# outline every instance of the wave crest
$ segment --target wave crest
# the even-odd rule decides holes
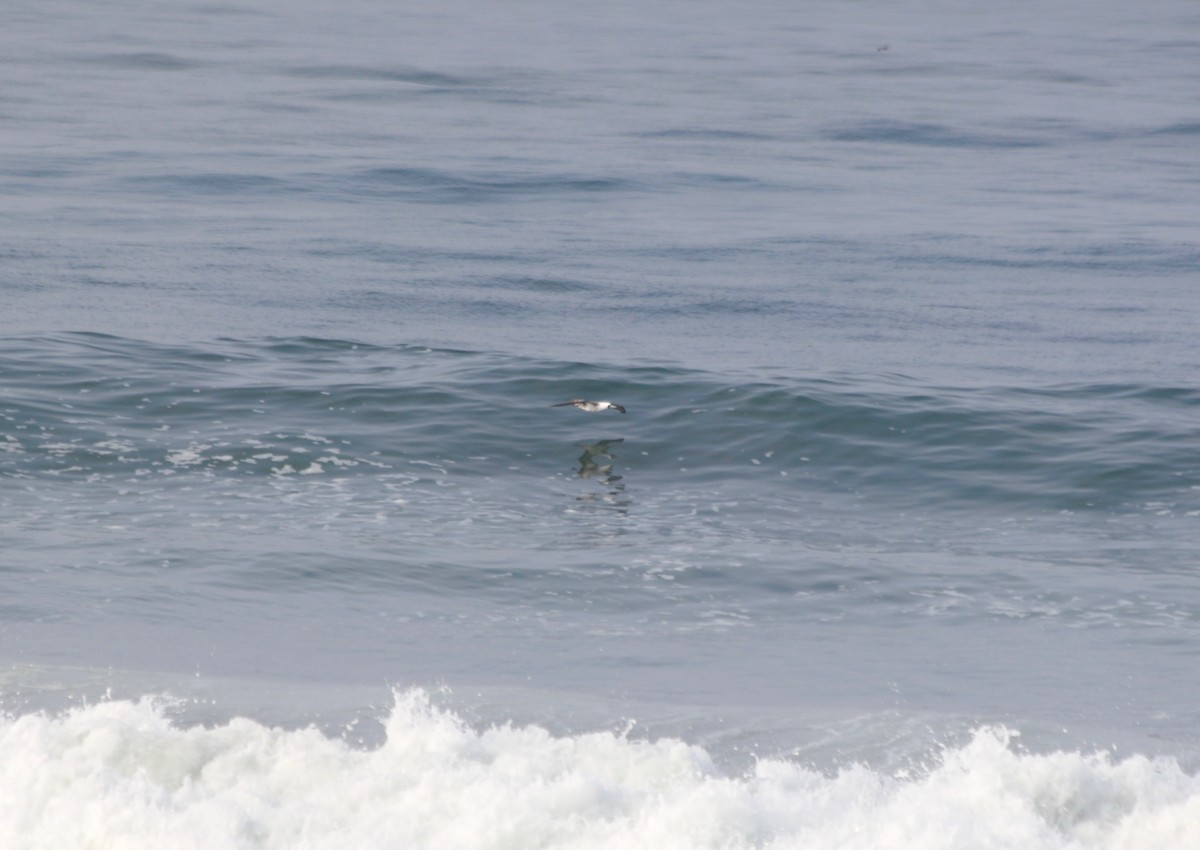
[[[704,750],[673,739],[647,741],[612,732],[557,736],[537,726],[498,725],[476,730],[417,690],[396,693],[382,746],[364,750],[310,728],[286,731],[240,717],[212,727],[172,725],[161,700],[103,702],[55,716],[36,714],[0,720],[0,839],[4,846],[271,848],[417,847],[438,848],[809,848],[1109,848],[1184,847],[1200,843],[1200,777],[1186,773],[1175,760],[1063,752],[1036,755],[1017,750],[1012,731],[982,728],[962,747],[946,749],[938,762],[913,774],[886,774],[860,764],[830,775],[790,761],[762,760],[745,775],[720,774]]]

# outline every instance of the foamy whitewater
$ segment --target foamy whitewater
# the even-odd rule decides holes
[[[1200,191],[1200,8],[1189,2],[688,2],[198,2],[14,0],[0,14],[0,691],[0,850],[348,848],[844,848],[848,850],[1181,850],[1200,847],[1200,345]],[[610,399],[627,414],[552,406],[571,398]]]
[[[639,741],[607,731],[558,738],[539,727],[505,725],[473,730],[452,714],[432,708],[424,692],[400,693],[385,723],[387,740],[377,748],[362,750],[312,729],[287,731],[240,718],[215,727],[176,728],[152,700],[107,702],[54,717],[27,715],[0,725],[0,750],[6,769],[0,783],[0,838],[7,847],[340,848],[349,847],[570,848],[960,848],[964,847],[1087,848],[1192,847],[1200,840],[1200,780],[1169,760],[1073,753],[1021,754],[1004,728],[979,729],[967,743],[898,773],[882,773],[859,764],[828,775],[792,761],[762,759],[742,776],[719,772],[703,749],[675,740]]]

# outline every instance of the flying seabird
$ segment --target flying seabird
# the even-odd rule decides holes
[[[610,409],[614,409],[623,414],[627,413],[625,407],[608,401],[594,401],[579,399],[569,401],[552,405],[552,407],[563,406],[573,406],[587,412],[598,412]]]

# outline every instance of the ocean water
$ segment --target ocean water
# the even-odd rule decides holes
[[[0,848],[1180,848],[1200,846],[1200,108],[1200,9],[1191,3],[543,2],[29,2],[0,11],[0,579]],[[629,411],[592,414],[550,405],[575,397],[613,399]]]

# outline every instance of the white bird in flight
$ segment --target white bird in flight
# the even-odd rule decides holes
[[[614,409],[623,414],[627,413],[625,407],[608,401],[595,401],[580,399],[573,400],[552,405],[552,407],[565,406],[573,406],[587,412],[598,412],[610,409]]]

